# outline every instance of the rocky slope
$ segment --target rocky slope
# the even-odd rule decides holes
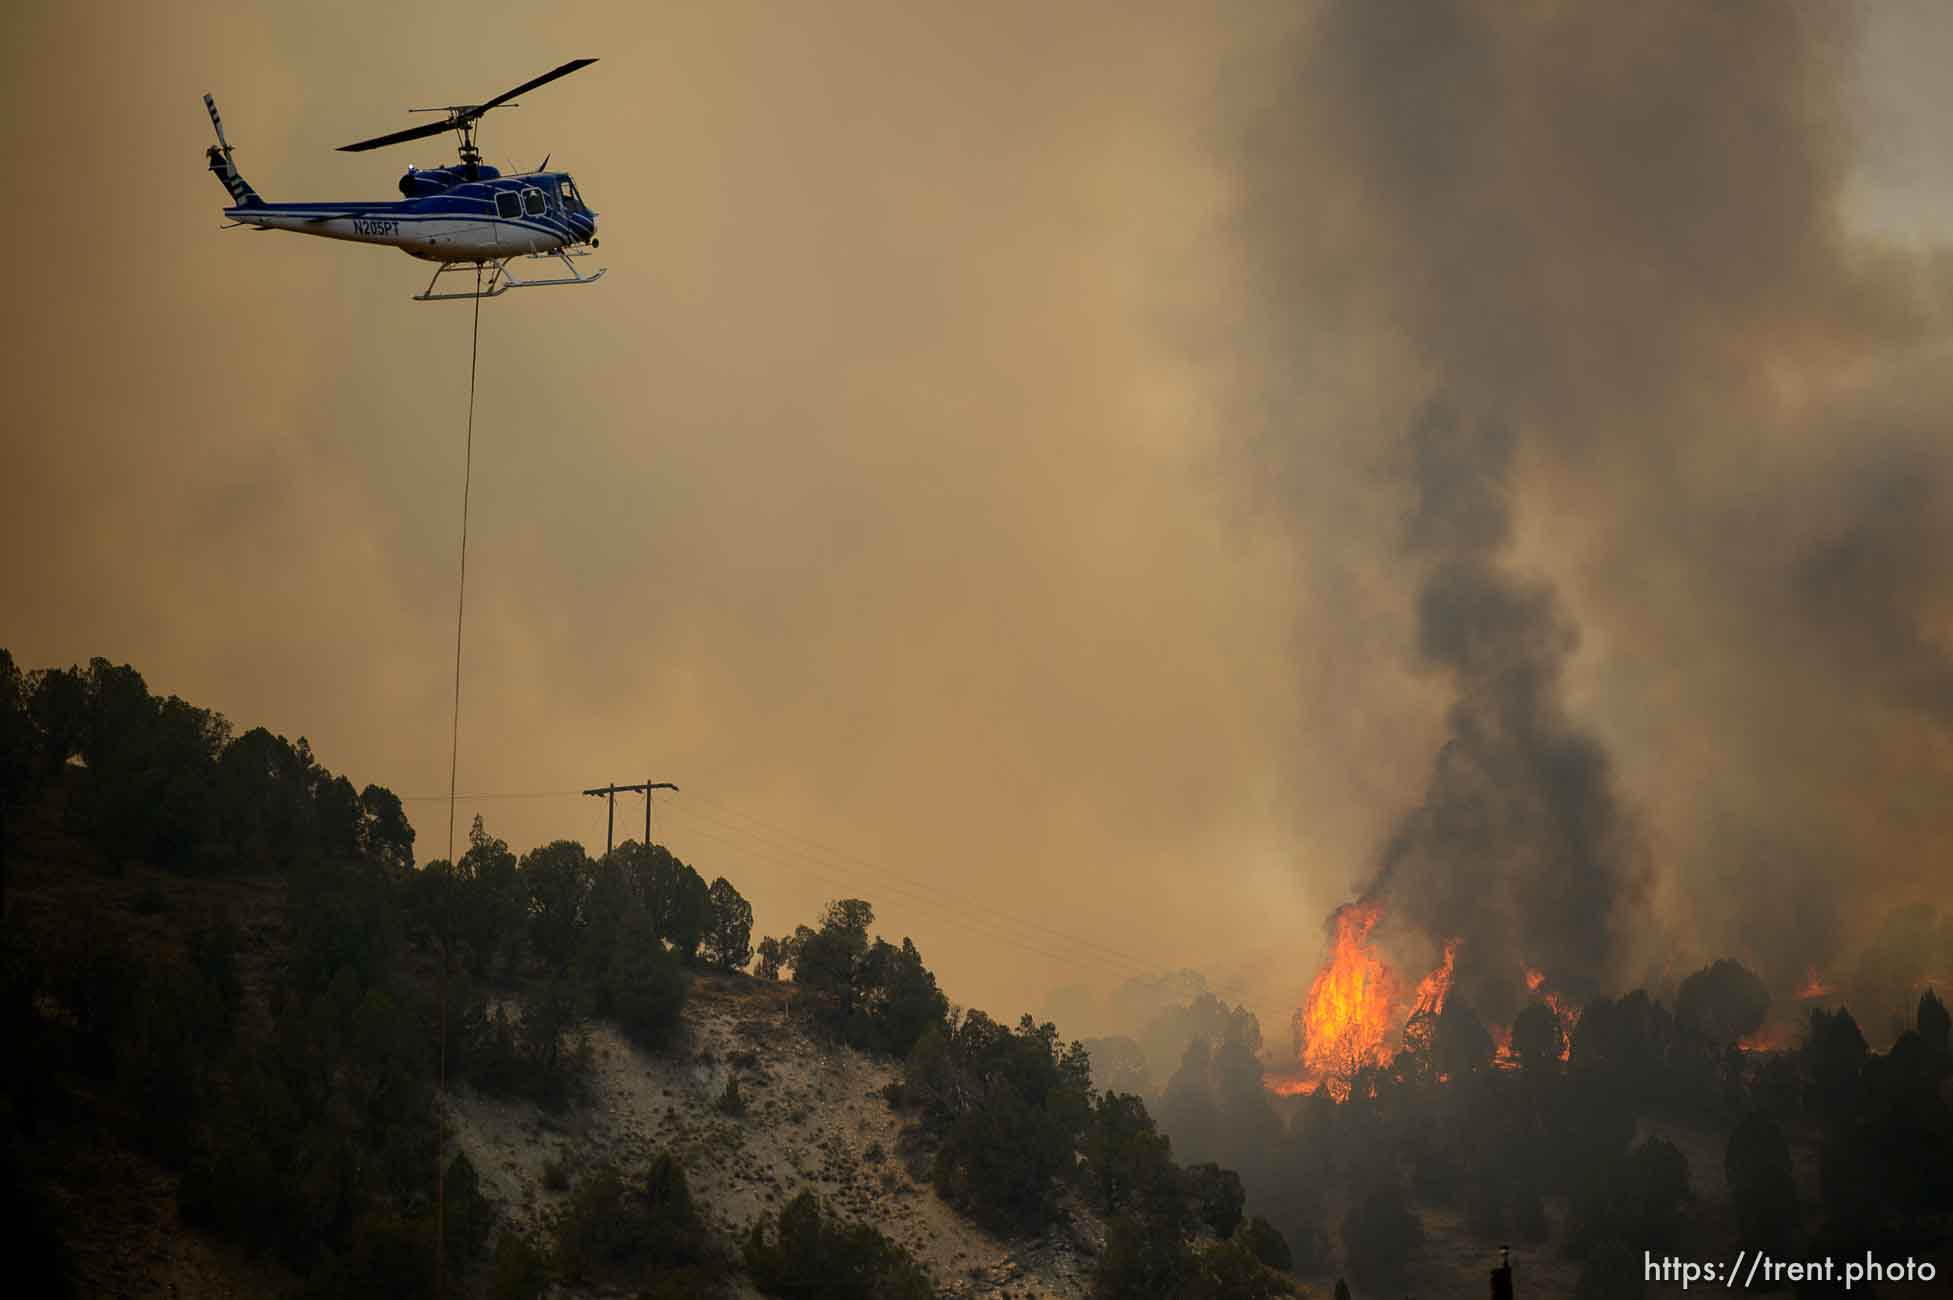
[[[693,982],[681,1046],[662,1054],[642,1051],[601,1021],[590,1026],[594,1064],[589,1104],[561,1117],[457,1089],[449,1103],[454,1140],[479,1170],[483,1191],[510,1223],[548,1240],[578,1178],[598,1162],[611,1162],[627,1177],[641,1174],[659,1152],[670,1151],[686,1168],[695,1197],[709,1220],[735,1243],[759,1215],[775,1211],[802,1191],[813,1191],[841,1217],[870,1224],[917,1255],[944,1296],[1080,1300],[1088,1294],[1103,1227],[1082,1206],[1070,1205],[1070,1225],[1036,1241],[1003,1241],[978,1228],[941,1200],[928,1183],[927,1157],[905,1141],[903,1119],[884,1098],[898,1066],[823,1040],[793,1006],[792,986],[740,976],[702,975]],[[736,1080],[744,1110],[736,1115],[721,1105],[729,1080]],[[568,1176],[569,1188],[547,1176],[552,1163]]]

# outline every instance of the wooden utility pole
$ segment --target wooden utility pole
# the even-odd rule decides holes
[[[613,785],[583,790],[583,795],[606,797],[608,801],[608,809],[606,843],[606,857],[610,854],[614,845],[614,832],[615,794],[622,792],[639,792],[645,794],[646,802],[644,843],[649,846],[651,821],[650,792],[655,789],[680,790],[674,783],[655,783],[648,781],[632,785]]]

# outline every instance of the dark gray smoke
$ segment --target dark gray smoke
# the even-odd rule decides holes
[[[1639,923],[1649,875],[1644,846],[1616,800],[1607,756],[1594,738],[1568,721],[1560,696],[1562,668],[1578,640],[1548,589],[1512,576],[1501,562],[1511,534],[1506,490],[1513,449],[1509,428],[1494,421],[1466,422],[1445,406],[1433,403],[1410,432],[1417,496],[1410,524],[1412,546],[1431,565],[1417,598],[1418,654],[1423,663],[1444,673],[1455,699],[1423,799],[1397,826],[1366,896],[1385,900],[1391,922],[1408,922],[1436,940],[1460,939],[1457,985],[1479,1010],[1503,1020],[1521,1005],[1526,965],[1543,969],[1560,989],[1590,991],[1614,973],[1618,930]]]
[[[1385,746],[1404,772],[1373,888],[1429,940],[1462,937],[1461,977],[1492,987],[1532,961],[1557,981],[1628,985],[1732,954],[1787,994],[1814,965],[1843,979],[1893,907],[1944,900],[1953,793],[1953,442],[1945,436],[1948,264],[1943,255],[1885,246],[1854,228],[1848,187],[1862,141],[1850,115],[1859,11],[1830,4],[1513,5],[1494,0],[1407,4],[1330,0],[1235,80],[1240,106],[1238,251],[1256,302],[1238,382],[1253,435],[1240,453],[1264,500],[1295,537],[1310,608],[1305,661],[1333,713],[1403,719],[1403,661],[1444,684],[1436,759],[1406,757],[1408,727],[1352,732],[1344,764]]]

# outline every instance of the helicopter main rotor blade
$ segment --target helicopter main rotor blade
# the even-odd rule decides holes
[[[358,152],[443,134],[453,130],[459,125],[459,119],[450,117],[437,122],[429,123],[340,147],[338,151]]]
[[[592,58],[574,60],[498,96],[470,110],[466,116],[477,119],[488,110],[501,105],[521,94],[539,87],[598,61]]]
[[[518,96],[596,62],[593,58],[574,60],[479,105],[447,109],[449,116],[439,122],[426,124],[340,147],[339,151],[358,152],[429,137],[470,126],[491,109],[508,103]]]

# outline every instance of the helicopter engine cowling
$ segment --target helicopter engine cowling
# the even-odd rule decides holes
[[[486,180],[498,178],[501,174],[498,168],[482,162],[474,167],[472,176],[466,174],[461,166],[446,166],[426,169],[410,166],[399,182],[399,189],[404,198],[412,199],[439,194],[453,187],[474,180]]]

